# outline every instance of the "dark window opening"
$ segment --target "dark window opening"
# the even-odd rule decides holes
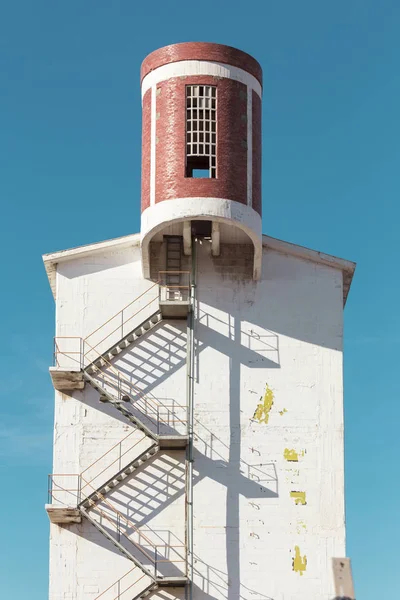
[[[208,156],[187,156],[186,177],[199,178],[210,178],[210,160]]]
[[[199,237],[207,239],[211,239],[212,231],[212,222],[204,220],[195,220],[191,222],[191,232],[194,237]]]

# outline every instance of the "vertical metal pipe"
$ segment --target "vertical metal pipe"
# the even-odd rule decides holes
[[[189,581],[189,599],[192,600],[193,590],[192,586],[193,576],[193,436],[194,414],[194,350],[195,334],[194,330],[195,322],[196,296],[196,244],[194,238],[192,241],[192,270],[190,294],[190,311],[188,316],[187,341],[187,388],[188,426],[188,452],[187,475],[187,512],[186,516],[187,520],[187,574]]]

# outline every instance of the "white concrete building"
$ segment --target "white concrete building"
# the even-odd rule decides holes
[[[335,595],[331,559],[345,554],[342,350],[343,310],[355,267],[354,263],[261,235],[260,130],[261,69],[254,59],[237,50],[213,44],[181,44],[159,50],[145,59],[142,72],[143,108],[142,220],[141,233],[43,256],[56,304],[55,364],[50,370],[55,389],[54,462],[46,508],[50,519],[50,600],[134,600],[138,598],[210,600],[332,600]],[[237,143],[242,123],[244,142]],[[236,172],[244,181],[231,182]]]

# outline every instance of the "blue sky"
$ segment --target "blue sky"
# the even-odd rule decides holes
[[[142,59],[153,49],[171,43],[191,40],[214,41],[236,46],[254,55],[264,68],[263,193],[263,230],[270,235],[356,261],[358,265],[345,313],[346,491],[348,555],[352,557],[357,597],[363,600],[398,597],[399,479],[397,466],[400,407],[397,376],[400,338],[398,247],[400,132],[399,106],[400,86],[400,3],[395,0],[278,1],[150,2],[92,0],[88,1],[18,0],[0,3],[0,197],[2,205],[1,251],[3,288],[0,297],[2,345],[0,400],[0,465],[2,481],[2,552],[0,586],[5,598],[39,600],[48,597],[48,522],[43,506],[46,500],[47,473],[51,471],[53,392],[47,370],[51,363],[54,326],[54,304],[41,260],[41,254],[139,231],[141,122],[140,115],[139,69]]]

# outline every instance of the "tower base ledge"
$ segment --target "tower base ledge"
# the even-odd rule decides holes
[[[158,233],[175,224],[201,220],[210,221],[214,224],[218,223],[236,228],[245,234],[254,247],[253,280],[259,280],[261,276],[262,256],[262,223],[260,214],[250,206],[229,199],[205,197],[187,197],[162,201],[152,205],[145,209],[141,217],[141,249],[143,274],[144,278],[150,278],[150,243]],[[218,255],[220,238],[218,234],[218,239],[213,241],[213,255]],[[186,253],[189,253],[189,241],[187,237],[188,228],[183,230]]]

